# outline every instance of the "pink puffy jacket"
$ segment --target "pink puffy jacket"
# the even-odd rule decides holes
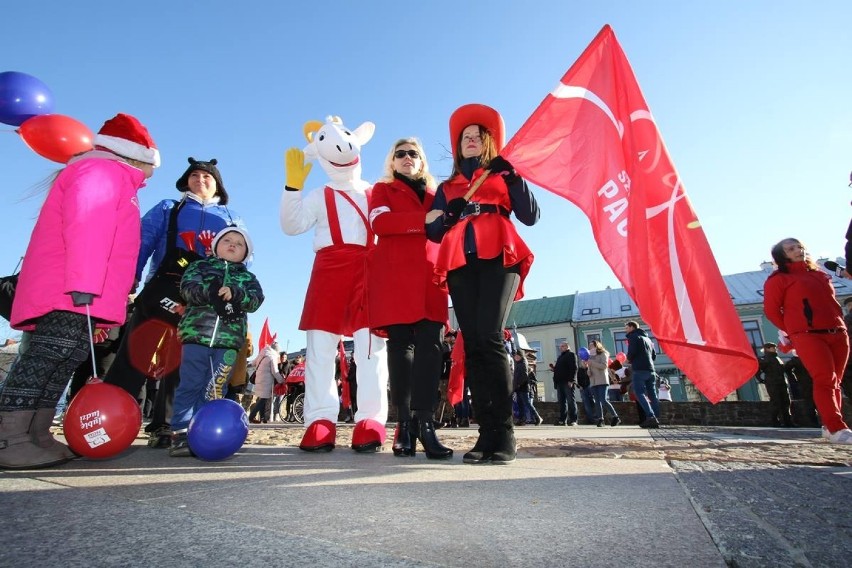
[[[37,319],[51,311],[60,310],[86,314],[86,306],[74,307],[70,293],[74,291],[95,294],[90,311],[100,327],[111,327],[125,322],[128,297],[133,281],[141,239],[140,214],[137,191],[144,186],[145,178],[142,171],[127,164],[108,152],[92,151],[75,158],[60,172],[49,191],[38,217],[23,262],[11,315],[11,324],[14,329],[33,330]]]

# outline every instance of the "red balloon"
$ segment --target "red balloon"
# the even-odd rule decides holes
[[[124,451],[132,444],[139,432],[142,422],[141,410],[138,403],[129,393],[117,386],[104,383],[99,380],[91,380],[77,394],[68,407],[64,420],[64,434],[69,447],[78,454],[90,458],[100,459],[112,457]]]
[[[27,145],[38,154],[50,160],[61,163],[66,163],[72,156],[92,149],[94,136],[90,129],[76,119],[60,114],[45,114],[30,118],[21,124],[17,131]]]
[[[620,363],[624,363],[627,359],[627,358],[625,354],[626,353],[620,352],[616,354],[616,358]]]

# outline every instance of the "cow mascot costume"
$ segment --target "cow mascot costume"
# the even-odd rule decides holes
[[[307,339],[305,376],[305,432],[299,447],[305,451],[331,451],[335,446],[339,401],[335,375],[335,359],[339,342],[344,335],[354,337],[354,357],[358,370],[358,407],[351,448],[360,452],[378,451],[385,439],[388,408],[387,397],[387,360],[384,340],[370,333],[366,303],[366,267],[368,251],[374,246],[375,239],[368,220],[368,193],[371,185],[361,178],[360,148],[372,138],[376,126],[368,121],[352,131],[344,126],[338,117],[328,117],[325,123],[311,121],[304,126],[304,133],[309,143],[303,151],[293,147],[285,153],[286,183],[280,206],[280,223],[285,234],[297,235],[314,228],[313,248],[316,253],[299,328],[306,331]],[[313,160],[318,161],[330,179],[325,186],[304,195],[302,191]]]

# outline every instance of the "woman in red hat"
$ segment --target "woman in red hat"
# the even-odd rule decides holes
[[[494,108],[479,104],[468,104],[457,109],[450,118],[450,134],[453,147],[453,170],[449,178],[438,187],[432,211],[442,211],[435,220],[428,219],[427,232],[430,239],[441,244],[435,267],[436,282],[449,289],[456,317],[465,339],[465,369],[471,393],[474,414],[479,426],[479,437],[472,450],[463,456],[464,463],[508,463],[514,461],[516,453],[512,416],[512,374],[503,342],[503,331],[511,304],[523,296],[523,282],[533,261],[533,254],[521,238],[510,219],[510,213],[526,225],[534,225],[539,219],[538,205],[526,183],[499,154],[504,144],[504,127],[502,118]],[[481,184],[471,196],[470,189],[484,177]]]
[[[90,351],[90,323],[104,329],[119,326],[125,322],[127,297],[132,286],[141,233],[137,192],[160,164],[159,153],[146,128],[134,116],[119,114],[103,124],[94,141],[95,149],[73,157],[53,181],[34,227],[21,270],[10,320],[12,328],[31,332],[28,347],[16,361],[0,391],[0,469],[27,469],[57,465],[74,457],[73,452],[53,438],[49,431],[57,403],[76,368],[88,358]]]

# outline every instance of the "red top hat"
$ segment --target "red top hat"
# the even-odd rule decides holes
[[[487,129],[494,139],[497,152],[501,151],[505,142],[505,126],[501,115],[494,109],[486,105],[473,103],[459,107],[453,113],[449,120],[450,138],[454,160],[456,156],[458,143],[463,130],[470,125],[477,124]]]

